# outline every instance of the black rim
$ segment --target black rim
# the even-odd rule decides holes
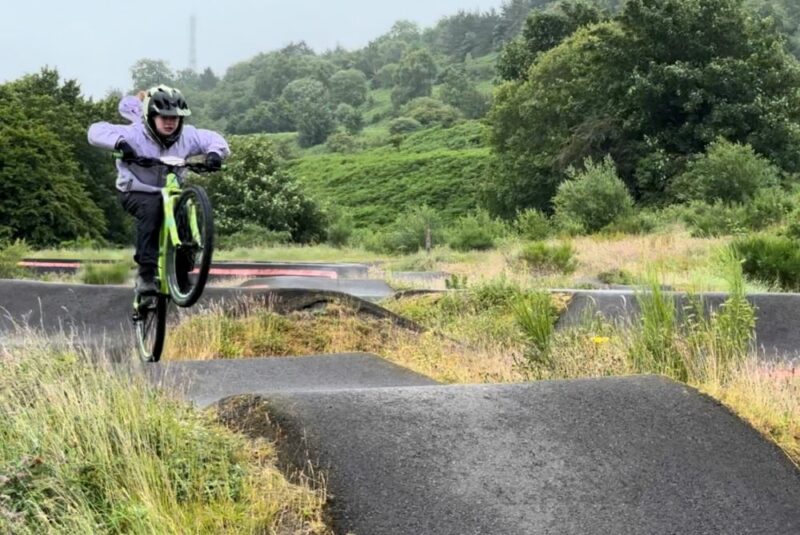
[[[163,307],[161,301],[164,298],[160,297],[152,297],[142,298],[141,302],[134,318],[136,329],[139,357],[146,362],[156,362],[160,359],[164,338],[164,331],[162,323]]]
[[[168,272],[170,292],[174,301],[180,306],[189,306],[197,300],[204,287],[210,265],[210,259],[213,249],[213,222],[211,218],[210,204],[206,196],[193,187],[188,187],[182,194],[175,207],[175,221],[181,245],[177,247],[170,246],[168,258],[169,267]],[[190,210],[193,205],[195,211],[200,238],[199,242],[193,239],[190,223]]]

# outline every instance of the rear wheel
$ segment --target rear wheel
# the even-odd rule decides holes
[[[159,361],[161,357],[165,340],[166,328],[167,297],[163,295],[148,297],[138,297],[136,302],[133,320],[136,333],[137,345],[137,351],[141,360],[150,363]]]
[[[197,186],[186,186],[175,204],[174,212],[180,245],[175,246],[170,242],[168,246],[166,272],[171,298],[179,307],[189,307],[196,303],[202,294],[207,280],[212,258],[214,243],[214,228],[211,204],[204,189]]]

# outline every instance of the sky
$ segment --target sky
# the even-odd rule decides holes
[[[103,0],[73,0],[68,2],[31,0],[26,2],[3,2],[3,14],[0,18],[0,83],[39,71],[44,66],[57,68],[62,77],[77,79],[86,95],[101,98],[111,89],[124,90],[130,88],[130,67],[140,58],[164,59],[174,71],[189,67],[189,19],[194,13],[197,23],[197,62],[200,70],[209,66],[220,76],[232,64],[249,59],[259,53],[280,48],[293,41],[304,40],[318,52],[340,45],[348,49],[359,48],[388,30],[399,19],[413,20],[423,27],[434,25],[442,16],[455,14],[459,10],[486,10],[499,7],[504,0],[403,0],[396,2],[376,0],[226,0],[176,0],[120,3]]]

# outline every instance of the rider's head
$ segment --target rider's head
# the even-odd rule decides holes
[[[147,90],[144,99],[142,109],[146,125],[152,134],[168,147],[175,143],[181,134],[184,120],[183,118],[192,114],[183,96],[179,90],[162,85]]]

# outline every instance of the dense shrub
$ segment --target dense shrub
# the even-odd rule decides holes
[[[597,279],[604,284],[613,285],[631,285],[635,283],[635,278],[631,273],[623,269],[611,269],[613,270],[604,271],[598,274]]]
[[[68,240],[64,241],[59,244],[59,249],[80,250],[98,250],[109,247],[109,245],[107,241],[101,238],[94,238],[90,236],[83,236],[72,240]]]
[[[751,202],[747,203],[747,223],[749,229],[756,230],[760,230],[781,222],[792,210],[796,204],[797,198],[787,194],[784,190],[778,187],[759,190],[755,197]]]
[[[454,108],[438,100],[427,97],[422,97],[413,100],[407,104],[402,109],[402,115],[415,119],[420,123],[425,126],[441,125],[447,127],[455,123],[459,118],[459,112]]]
[[[687,171],[676,179],[673,185],[674,195],[677,199],[686,201],[700,200],[712,203],[719,201],[726,203],[744,203],[753,199],[759,190],[776,186],[779,181],[779,170],[765,158],[756,154],[750,145],[743,145],[720,139],[709,145],[705,154],[689,162]]]
[[[29,248],[23,240],[17,240],[12,243],[8,243],[0,241],[0,278],[5,279],[10,279],[22,276],[26,271],[18,265],[29,252]]]
[[[324,213],[316,202],[307,195],[301,185],[276,156],[273,144],[266,136],[252,135],[230,138],[232,153],[224,171],[210,175],[203,175],[192,178],[207,190],[214,208],[215,222],[221,236],[238,233],[246,223],[272,231],[290,233],[293,241],[300,243],[312,242],[323,238],[327,224]]]
[[[781,289],[789,291],[800,291],[800,243],[787,237],[764,235],[756,235],[736,239],[731,246],[736,256],[742,260],[742,267],[744,274],[753,279],[758,280],[770,285],[778,285]]]
[[[696,201],[687,205],[673,209],[679,217],[689,228],[693,237],[713,237],[725,235],[741,234],[746,232],[747,208],[741,205],[727,205],[720,202],[709,204],[703,201]]]
[[[524,246],[520,253],[519,258],[528,268],[536,272],[547,274],[556,273],[561,273],[568,274],[574,272],[577,267],[577,262],[574,257],[575,252],[570,243],[563,243],[556,245],[549,245],[544,242],[534,242]]]
[[[132,266],[130,262],[126,261],[121,262],[107,263],[88,263],[83,266],[80,273],[80,279],[84,284],[97,285],[105,285],[122,284],[126,282],[130,276],[132,271]]]
[[[535,241],[542,240],[550,236],[553,232],[553,228],[550,220],[543,212],[533,209],[528,209],[519,213],[513,224],[515,230],[523,239]]]
[[[445,233],[441,215],[433,208],[424,205],[400,214],[394,223],[382,231],[375,233],[365,241],[364,246],[371,250],[378,252],[409,254],[416,252],[425,247],[427,231],[430,230],[431,245],[435,246],[444,243]]]
[[[336,132],[329,136],[326,143],[327,150],[332,153],[351,153],[356,151],[358,147],[356,140],[349,134],[342,132]]]
[[[619,218],[602,229],[605,233],[638,234],[647,234],[653,232],[663,224],[662,219],[658,213],[650,211],[643,210],[634,212]]]
[[[336,119],[351,135],[355,135],[362,131],[364,126],[364,121],[363,116],[359,110],[348,104],[342,103],[336,108]]]
[[[329,211],[329,218],[330,222],[327,233],[328,243],[336,247],[342,247],[348,245],[354,229],[354,221],[352,215],[349,211],[339,210]]]
[[[394,135],[400,135],[414,132],[422,128],[422,124],[415,119],[408,117],[400,117],[389,122],[389,132]]]
[[[493,248],[497,239],[504,234],[505,228],[502,223],[493,219],[484,209],[475,213],[461,217],[450,230],[448,242],[451,248],[461,251],[478,250],[485,250]]]
[[[782,222],[790,212],[794,202],[791,196],[779,188],[769,188],[757,192],[755,198],[745,204],[737,203],[694,201],[684,205],[676,205],[667,209],[666,213],[684,222],[695,237],[711,237],[727,235],[743,234],[749,231],[757,231]]]
[[[499,277],[474,285],[469,288],[468,295],[469,300],[477,310],[484,310],[495,307],[510,308],[515,301],[524,295],[524,292],[517,283],[504,277]]]
[[[602,163],[596,164],[590,160],[586,162],[584,171],[570,171],[570,179],[561,184],[554,199],[555,217],[560,224],[566,227],[577,225],[585,231],[591,233],[599,230],[620,218],[630,215],[633,209],[633,200],[625,184],[618,178],[613,161],[607,157]]]

